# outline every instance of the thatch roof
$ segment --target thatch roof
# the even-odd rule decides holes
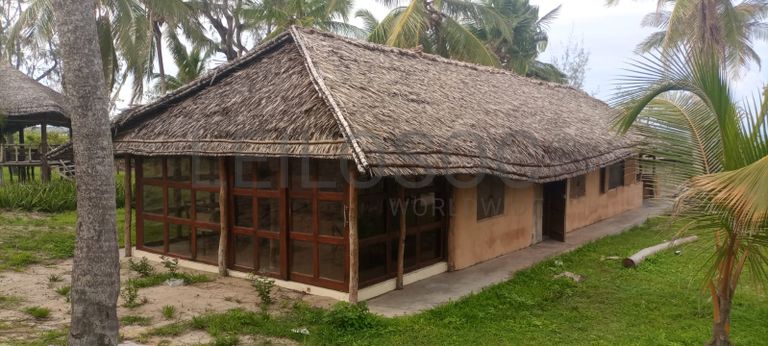
[[[506,71],[458,62],[420,53],[362,42],[308,29],[292,28],[287,32],[264,44],[237,61],[220,67],[200,79],[145,106],[125,112],[115,122],[115,149],[117,154],[156,155],[225,155],[339,157],[354,159],[360,171],[382,176],[391,175],[486,173],[512,178],[539,182],[563,179],[621,160],[633,154],[634,142],[614,135],[608,127],[614,112],[605,104],[576,89],[521,77]]]
[[[3,126],[7,129],[36,125],[44,121],[53,126],[69,126],[70,122],[65,110],[66,105],[64,96],[48,87],[41,84],[4,62],[0,62],[0,118],[5,118]]]

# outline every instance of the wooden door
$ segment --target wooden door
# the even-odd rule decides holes
[[[566,180],[553,182],[544,184],[543,191],[543,206],[542,221],[543,234],[545,238],[561,241],[565,241],[565,223],[566,201]]]

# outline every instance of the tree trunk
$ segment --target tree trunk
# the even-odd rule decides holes
[[[153,35],[155,39],[155,43],[159,68],[160,81],[161,89],[161,93],[164,94],[167,90],[167,85],[162,48],[162,33],[160,29],[160,24],[154,20],[152,24],[153,28]]]
[[[73,144],[77,181],[77,217],[76,240],[71,291],[71,322],[68,345],[116,345],[118,341],[118,323],[116,307],[120,284],[116,220],[115,172],[108,115],[109,102],[103,72],[95,21],[93,17],[95,3],[91,1],[55,0],[56,20],[62,55],[64,89],[75,135]]]
[[[732,299],[730,299],[721,295],[717,297],[719,309],[719,316],[715,320],[713,324],[713,334],[711,342],[710,340],[710,345],[717,346],[725,346],[732,345],[729,338],[730,330],[730,316],[732,303]]]

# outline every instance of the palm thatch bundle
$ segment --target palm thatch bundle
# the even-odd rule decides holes
[[[115,122],[115,153],[137,155],[282,156],[354,159],[360,171],[379,176],[400,175],[482,173],[535,182],[553,181],[581,174],[634,155],[635,141],[615,135],[609,124],[615,113],[606,104],[570,87],[528,79],[506,71],[453,61],[430,55],[357,41],[318,31],[294,27],[235,62],[219,67],[200,79],[149,104],[123,113]]]
[[[4,62],[0,62],[0,119],[4,119],[0,125],[7,131],[17,130],[20,128],[40,124],[44,121],[53,126],[69,126],[70,122],[66,112],[66,102],[64,96],[48,87],[41,84]]]

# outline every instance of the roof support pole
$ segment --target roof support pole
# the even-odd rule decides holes
[[[39,151],[41,166],[40,176],[41,182],[46,183],[50,181],[50,177],[51,173],[49,165],[47,159],[48,147],[47,124],[44,120],[41,124],[41,139]]]
[[[132,257],[132,248],[131,233],[132,223],[132,208],[131,204],[132,200],[132,166],[131,161],[132,159],[130,155],[126,155],[124,160],[125,164],[124,181],[124,210],[125,214],[124,221],[124,257]]]
[[[348,210],[349,230],[349,303],[358,303],[359,262],[358,261],[359,244],[358,233],[358,199],[356,183],[357,179],[357,171],[354,165],[349,165],[349,185],[348,183],[349,206]]]
[[[401,185],[399,188],[400,210],[399,217],[399,234],[398,243],[397,262],[397,266],[396,289],[401,290],[404,285],[403,279],[404,275],[404,255],[405,249],[406,227],[406,209],[407,211],[405,188]]]
[[[25,139],[24,134],[24,128],[22,127],[18,132],[18,144],[19,142],[18,150],[21,151],[21,156],[20,158],[17,152],[17,161],[24,161],[29,159],[25,154],[24,147],[24,143]],[[25,166],[17,166],[17,171],[19,183],[20,182],[26,181],[27,172]]]
[[[218,269],[221,276],[228,276],[227,265],[227,253],[229,229],[229,187],[228,189],[229,176],[227,160],[225,157],[220,157],[218,162],[219,168],[220,194],[219,192],[220,218],[220,239],[218,253]]]

